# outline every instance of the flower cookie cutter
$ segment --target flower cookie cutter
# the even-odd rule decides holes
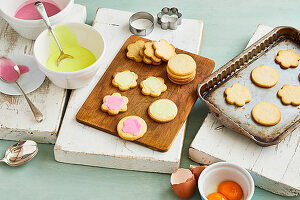
[[[161,25],[161,28],[165,30],[167,29],[176,30],[179,25],[181,25],[182,21],[182,15],[179,11],[178,13],[178,9],[174,7],[172,8],[164,7],[157,15],[157,23]],[[171,18],[172,15],[176,15],[177,17],[178,18],[173,17]],[[169,17],[170,18],[164,17],[162,16],[168,15]]]

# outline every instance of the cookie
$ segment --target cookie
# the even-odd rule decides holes
[[[192,74],[180,76],[178,75],[176,75],[170,72],[168,68],[167,67],[167,72],[168,76],[172,77],[172,78],[180,80],[187,79],[194,75],[196,71],[195,70]]]
[[[278,97],[281,98],[281,102],[286,105],[288,105],[292,104],[292,105],[296,106],[300,105],[300,86],[298,85],[291,85],[285,84],[277,93]]]
[[[160,62],[155,62],[150,59],[151,58],[146,57],[144,53],[144,49],[141,49],[139,54],[140,54],[141,57],[142,55],[144,63],[149,64],[155,65],[159,65],[163,62],[162,61],[161,59]]]
[[[146,57],[145,55],[143,58],[143,62],[147,64],[152,64],[153,63],[151,59]]]
[[[234,83],[231,88],[227,88],[225,89],[226,101],[230,104],[235,104],[235,105],[240,107],[245,105],[247,103],[251,101],[251,98],[250,93],[248,87],[239,85],[238,83]]]
[[[142,62],[143,58],[140,54],[140,50],[144,48],[144,46],[145,42],[141,40],[139,40],[134,43],[128,45],[127,48],[128,51],[126,55],[127,55],[128,58],[136,61],[137,62]]]
[[[148,111],[149,116],[155,121],[158,122],[168,122],[172,120],[176,117],[178,111],[177,108],[176,104],[172,101],[168,99],[160,99],[155,101],[149,106]]]
[[[169,44],[166,40],[162,39],[161,40],[153,42],[153,47],[155,50],[155,56],[162,59],[162,60],[167,62],[169,60],[175,55],[176,55],[175,48],[173,45]]]
[[[141,118],[137,116],[128,116],[123,118],[119,121],[119,122],[117,126],[117,131],[120,137],[126,140],[130,140],[130,141],[138,139],[142,137],[146,133],[147,129],[147,125],[145,121]]]
[[[118,112],[125,112],[127,109],[128,98],[118,93],[113,93],[112,95],[108,95],[103,98],[103,103],[101,106],[101,110],[105,112],[108,112],[109,115],[116,115],[120,113]]]
[[[121,91],[125,91],[131,88],[133,88],[137,86],[137,82],[136,80],[138,79],[138,75],[133,72],[126,70],[128,71],[119,72],[115,73],[113,77],[114,77],[112,81],[112,85],[119,88]]]
[[[186,79],[178,79],[171,77],[168,73],[168,77],[170,81],[176,84],[181,85],[187,84],[193,81],[195,77],[195,74],[196,73],[192,74],[192,76]]]
[[[280,50],[277,55],[275,59],[276,63],[280,64],[281,67],[285,69],[292,67],[294,68],[298,66],[300,58],[300,55],[295,52],[294,50],[290,49],[286,50]]]
[[[160,77],[156,77],[150,76],[152,77],[149,77],[140,83],[140,87],[142,88],[142,93],[145,95],[149,95],[153,97],[157,97],[161,95],[161,93],[167,90],[167,86],[164,83],[164,79]]]
[[[280,122],[281,118],[281,113],[279,108],[275,105],[271,103],[267,102],[260,102],[253,107],[252,112],[252,116],[255,122],[265,126],[270,126],[275,125]]]
[[[273,68],[269,66],[263,65],[262,65],[253,69],[251,73],[251,79],[255,85],[256,84],[257,86],[269,88],[274,86],[275,85],[276,85],[279,80],[279,75],[278,71]]]
[[[153,62],[157,63],[161,62],[161,58],[159,58],[155,55],[155,51],[153,47],[153,43],[151,42],[146,42],[144,46],[144,55],[148,58],[150,58]]]
[[[196,69],[196,63],[192,57],[186,54],[180,54],[173,56],[168,62],[167,67],[168,71],[173,74],[179,76],[184,76],[192,74]]]

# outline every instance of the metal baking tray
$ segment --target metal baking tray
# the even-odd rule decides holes
[[[252,139],[258,144],[262,146],[268,146],[277,144],[282,140],[290,133],[300,125],[300,118],[299,114],[300,110],[297,106],[287,105],[283,105],[277,95],[277,91],[285,84],[299,85],[299,81],[298,76],[300,72],[300,67],[286,69],[282,69],[279,64],[275,63],[275,57],[279,50],[294,49],[296,53],[300,54],[300,31],[292,27],[283,26],[275,28],[270,32],[230,61],[203,81],[198,86],[198,94],[200,99],[207,105],[214,115],[222,121],[224,125]],[[263,126],[258,124],[252,119],[251,112],[254,105],[263,101],[270,102],[278,106],[281,111],[281,121],[277,124],[273,126]],[[256,67],[262,65],[267,65],[273,67],[279,72],[280,77],[277,84],[271,88],[262,88],[257,86],[251,81],[250,76],[251,71]],[[251,101],[242,107],[238,107],[228,104],[225,100],[224,92],[226,88],[230,87],[235,83],[246,86],[250,89]]]

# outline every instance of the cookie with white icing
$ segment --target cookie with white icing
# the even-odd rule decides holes
[[[167,86],[164,83],[164,79],[160,77],[156,77],[153,76],[149,77],[140,83],[140,87],[142,88],[142,94],[147,95],[149,95],[153,97],[157,97],[161,95],[161,93],[167,90]]]
[[[173,120],[176,116],[178,112],[178,110],[176,104],[172,101],[168,99],[160,99],[155,101],[149,106],[148,111],[149,116],[155,121],[158,122],[168,122]]]
[[[131,89],[129,88],[133,88],[137,86],[137,82],[136,80],[138,79],[138,75],[128,70],[127,71],[119,72],[115,73],[113,77],[114,77],[112,81],[112,85],[119,88],[121,91],[125,91]]]

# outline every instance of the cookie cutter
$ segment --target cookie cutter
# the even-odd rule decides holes
[[[157,15],[157,23],[161,25],[161,28],[165,30],[167,29],[176,30],[179,25],[181,25],[182,21],[182,15],[179,11],[178,13],[178,9],[174,7],[172,8],[164,7]],[[175,20],[170,21],[166,21],[162,20],[162,19],[164,15],[173,16],[171,15],[175,15],[178,17],[173,19]]]
[[[129,22],[129,28],[131,32],[135,35],[141,36],[145,36],[149,34],[153,31],[154,27],[154,17],[150,13],[144,12],[137,12],[130,17]],[[144,28],[138,28],[133,26],[132,23],[137,20],[140,20],[138,19],[143,19],[147,20],[151,22],[151,25]]]

